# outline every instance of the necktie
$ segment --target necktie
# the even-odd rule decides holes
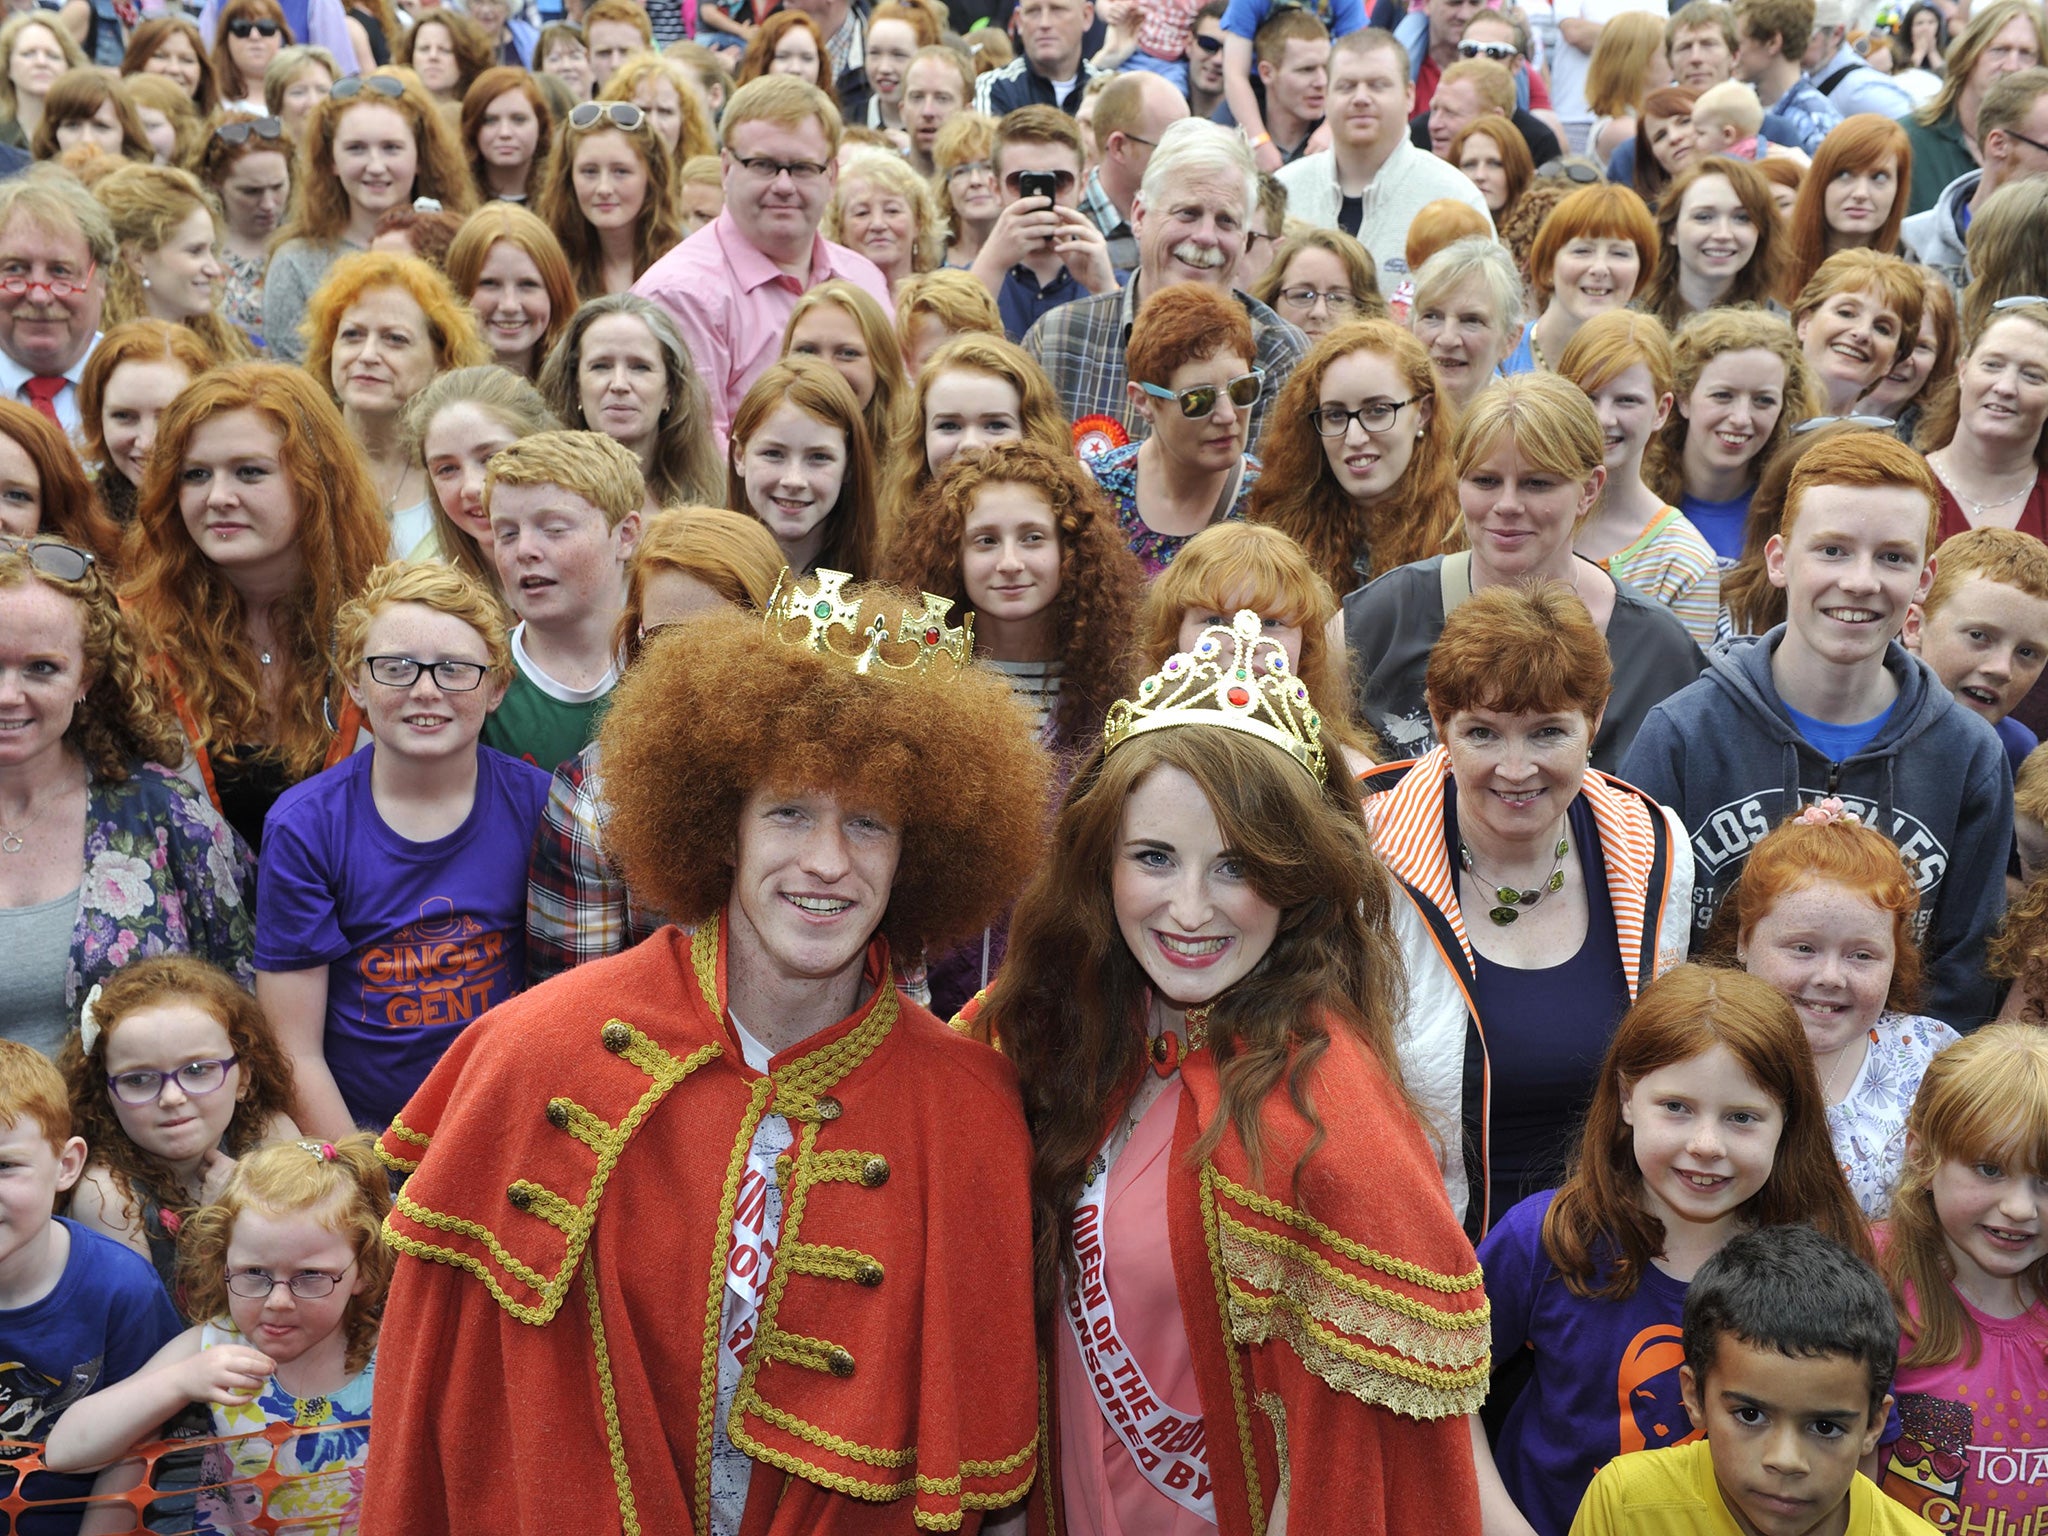
[[[31,406],[55,425],[61,425],[55,406],[55,398],[70,383],[63,375],[36,375],[29,378],[24,385]]]

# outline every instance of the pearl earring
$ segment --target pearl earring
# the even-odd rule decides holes
[[[145,276],[141,280],[141,287],[145,290],[151,289],[151,280]]]

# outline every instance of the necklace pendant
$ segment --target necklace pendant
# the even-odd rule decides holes
[[[1510,887],[1503,886],[1496,889],[1495,896],[1497,901],[1506,905],[1519,905],[1523,900],[1523,894],[1515,889]]]
[[[1505,927],[1514,923],[1521,913],[1513,906],[1496,906],[1489,909],[1489,917],[1495,925]]]
[[[25,845],[23,837],[17,832],[9,832],[0,837],[0,852],[11,855],[20,853]]]
[[[1546,892],[1553,893],[1560,890],[1564,883],[1564,873],[1560,870],[1552,874],[1545,888]]]

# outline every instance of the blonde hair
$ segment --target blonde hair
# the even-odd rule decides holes
[[[642,506],[646,488],[637,458],[617,440],[598,432],[565,429],[540,433],[520,440],[493,457],[488,467],[483,501],[486,515],[497,486],[554,485],[577,495],[602,511],[608,528],[614,529]]]
[[[851,153],[841,164],[836,188],[824,211],[821,232],[827,240],[841,240],[843,208],[853,182],[860,178],[907,200],[914,214],[912,271],[930,271],[944,260],[948,231],[929,184],[895,151],[863,147]]]
[[[595,99],[605,102],[633,102],[642,85],[658,79],[667,81],[676,89],[681,107],[682,125],[672,158],[679,167],[698,157],[717,156],[719,144],[700,85],[690,69],[679,60],[659,54],[632,54],[610,77]]]
[[[1760,131],[1764,115],[1763,107],[1751,86],[1733,79],[1716,84],[1702,92],[1694,104],[1692,114],[1696,129],[1705,122],[1737,128],[1739,137],[1752,137]]]
[[[364,661],[368,630],[377,615],[390,606],[411,603],[454,617],[471,627],[485,643],[492,678],[509,680],[512,663],[504,608],[494,593],[456,566],[424,562],[392,561],[374,569],[356,596],[342,608],[336,619],[336,653],[338,669],[344,678],[352,678]]]
[[[1000,313],[987,287],[965,270],[941,268],[907,278],[895,293],[895,323],[899,350],[906,362],[912,353],[912,329],[918,318],[930,316],[952,337],[965,334],[1005,335]]]
[[[383,1239],[383,1223],[391,1205],[389,1173],[375,1152],[375,1136],[359,1131],[336,1142],[275,1141],[240,1156],[219,1198],[190,1217],[180,1230],[178,1274],[189,1314],[208,1319],[229,1316],[226,1256],[236,1222],[244,1211],[255,1209],[274,1216],[309,1216],[352,1244],[361,1289],[348,1302],[341,1325],[348,1343],[346,1367],[352,1374],[365,1368],[374,1349],[396,1258]]]
[[[1544,371],[1502,377],[1487,386],[1465,411],[1453,443],[1453,463],[1458,477],[1471,473],[1506,437],[1519,456],[1535,466],[1565,480],[1582,484],[1605,462],[1604,436],[1587,393],[1562,376]]]
[[[844,126],[840,111],[827,94],[812,83],[789,75],[764,75],[742,85],[730,95],[720,119],[719,128],[723,144],[730,149],[739,128],[753,121],[764,121],[789,130],[799,129],[805,121],[815,118],[823,131],[829,155],[837,156]]]
[[[13,120],[19,117],[19,99],[11,77],[11,59],[20,34],[31,26],[41,27],[54,38],[64,58],[66,70],[87,68],[90,64],[77,43],[57,21],[56,13],[37,9],[16,13],[0,24],[0,118]]]
[[[121,166],[95,183],[93,195],[107,211],[118,243],[144,255],[157,253],[195,212],[204,212],[211,223],[216,251],[223,218],[211,192],[190,172],[167,166],[132,164]],[[107,269],[103,325],[149,317],[138,270],[133,261],[122,259]],[[217,287],[213,311],[184,321],[223,362],[239,361],[252,355],[245,336],[220,313],[223,292]]]

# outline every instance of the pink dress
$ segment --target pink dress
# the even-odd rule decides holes
[[[1174,1128],[1184,1090],[1178,1080],[1149,1107],[1111,1168],[1104,1217],[1105,1279],[1123,1338],[1165,1405],[1186,1418],[1200,1419],[1201,1403],[1174,1275],[1168,1233],[1168,1188]],[[1063,1317],[1055,1323],[1061,1491],[1067,1530],[1074,1536],[1210,1536],[1217,1528],[1153,1488],[1103,1418],[1070,1328]]]

